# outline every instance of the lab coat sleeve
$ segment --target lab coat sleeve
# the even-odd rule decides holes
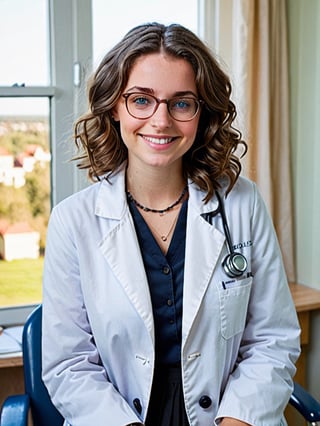
[[[272,223],[265,206],[254,184],[254,197],[252,205],[251,226],[252,243],[251,268],[253,275],[253,282],[247,315],[246,325],[242,338],[237,363],[229,378],[221,399],[216,422],[223,417],[233,417],[255,426],[279,426],[281,417],[292,392],[293,384],[292,378],[295,372],[295,364],[300,352],[300,345],[299,340],[300,330],[295,309],[285,275],[280,251]]]
[[[43,314],[42,347],[43,379],[54,404],[69,424],[73,426],[122,426],[136,422],[140,425],[140,420],[125,400],[110,382],[100,361],[96,346],[92,335],[83,300],[80,281],[80,270],[77,247],[70,226],[66,226],[65,212],[60,212],[59,208],[55,208],[52,213],[48,229],[47,237],[43,284]]]

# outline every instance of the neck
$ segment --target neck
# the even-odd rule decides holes
[[[146,212],[158,213],[161,215],[163,215],[172,210],[183,201],[183,200],[186,195],[188,187],[187,188],[187,184],[177,199],[167,207],[163,207],[160,209],[155,209],[151,207],[145,206],[138,202],[132,195],[128,190],[127,192],[127,196],[129,201],[132,202],[138,207],[142,210]]]
[[[157,173],[157,170],[152,170],[148,173],[145,169],[143,172],[138,170],[134,171],[127,169],[126,180],[127,189],[132,194],[134,198],[142,204],[158,209],[168,205],[173,201],[175,201],[182,191],[186,184],[186,181],[181,172],[172,172],[172,171]]]

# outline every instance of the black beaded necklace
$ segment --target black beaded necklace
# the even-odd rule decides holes
[[[186,185],[182,192],[177,200],[166,208],[164,209],[154,209],[144,206],[134,199],[132,195],[128,190],[127,192],[127,196],[129,201],[134,203],[135,205],[141,209],[146,212],[158,213],[163,215],[164,214],[175,207],[175,206],[179,204],[185,195],[188,189],[188,185]]]

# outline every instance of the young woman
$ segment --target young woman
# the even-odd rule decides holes
[[[79,167],[87,169],[94,184],[65,200],[53,209],[48,230],[44,275],[43,314],[43,378],[54,403],[66,420],[65,424],[75,426],[123,426],[133,424],[152,426],[194,426],[231,425],[278,426],[292,390],[292,380],[299,351],[299,327],[287,283],[273,226],[256,186],[248,180],[239,176],[241,168],[237,152],[246,145],[232,125],[237,112],[230,99],[231,89],[229,80],[204,44],[190,31],[178,25],[167,26],[151,23],[132,29],[104,58],[90,82],[89,93],[90,111],[75,124],[75,141],[82,151],[78,158]]]

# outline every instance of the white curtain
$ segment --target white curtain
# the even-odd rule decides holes
[[[291,180],[289,118],[289,87],[287,33],[286,0],[233,0],[232,7],[232,67],[234,94],[235,101],[239,112],[239,124],[249,147],[248,153],[244,159],[244,174],[256,182],[267,204],[273,219],[284,260],[286,270],[289,281],[295,282],[296,275],[294,257],[293,214]]]

